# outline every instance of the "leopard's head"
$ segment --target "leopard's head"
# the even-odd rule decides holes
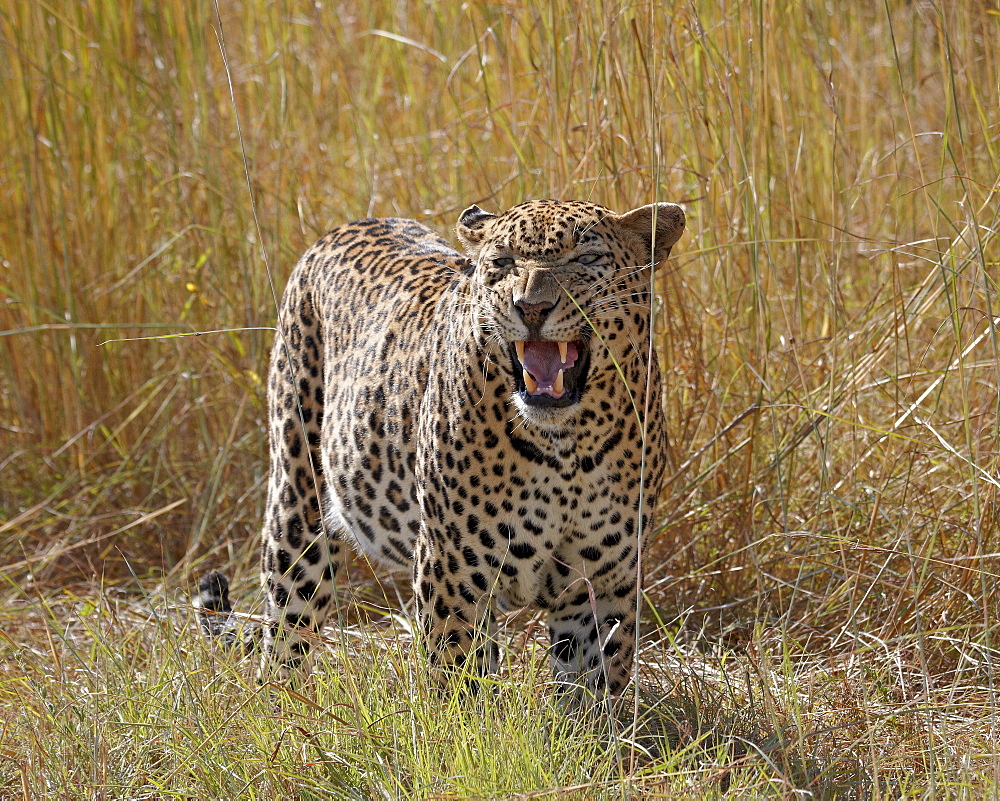
[[[650,270],[666,258],[683,231],[686,217],[679,206],[667,203],[648,205],[620,215],[590,202],[539,200],[522,203],[497,216],[472,205],[460,215],[456,232],[473,262],[470,299],[482,337],[509,373],[513,402],[525,418],[543,424],[556,423],[579,404],[587,393],[588,379],[599,370],[616,369],[613,363],[625,353],[630,343],[639,348],[648,334]]]

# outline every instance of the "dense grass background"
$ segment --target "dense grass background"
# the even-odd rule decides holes
[[[221,2],[221,25],[209,0],[120,3],[0,0],[0,598],[0,785],[64,797],[289,795],[498,796],[563,788],[572,796],[769,794],[995,796],[1000,779],[997,629],[1000,299],[1000,10],[995,2],[776,3],[694,0],[684,3]],[[186,596],[204,566],[228,566],[250,611],[265,464],[263,385],[276,293],[303,248],[337,222],[366,215],[414,216],[447,234],[460,210],[474,202],[492,210],[538,196],[591,199],[621,211],[658,199],[685,203],[690,227],[661,279],[658,318],[674,463],[650,557],[644,683],[662,695],[641,742],[652,754],[553,709],[534,619],[518,617],[504,680],[470,712],[425,690],[392,586],[380,586],[361,563],[351,577],[344,629],[335,632],[312,685],[277,705],[245,664],[229,664],[192,635]],[[257,216],[255,223],[236,124],[238,111]],[[219,329],[201,337],[102,342]],[[220,47],[224,35],[235,105]]]

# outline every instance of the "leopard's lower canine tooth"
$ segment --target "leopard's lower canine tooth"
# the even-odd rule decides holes
[[[564,341],[560,341],[558,344],[561,364],[565,364],[567,360],[568,343]]]
[[[553,389],[557,394],[561,394],[564,390],[564,382],[563,371],[561,368],[558,372],[557,377],[553,385]]]
[[[529,394],[536,394],[538,387],[537,383],[527,370],[523,369],[522,374],[523,379],[526,389]]]
[[[523,363],[524,357],[524,353],[525,345],[524,341],[515,341],[516,352],[519,362]]]

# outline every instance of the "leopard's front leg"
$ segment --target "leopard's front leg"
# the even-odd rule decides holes
[[[446,671],[465,669],[475,677],[496,671],[499,657],[490,589],[495,586],[495,574],[480,563],[469,566],[467,556],[454,546],[444,532],[426,528],[418,538],[415,553],[413,584],[417,617],[430,663],[433,668]]]
[[[554,678],[568,685],[572,695],[579,696],[585,691],[584,704],[597,702],[608,696],[619,697],[627,687],[632,675],[636,627],[636,593],[634,581],[622,587],[592,584],[581,579],[570,591],[560,604],[549,612],[548,619],[551,642],[551,659]]]

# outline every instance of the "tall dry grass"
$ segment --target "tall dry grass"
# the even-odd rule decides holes
[[[649,607],[682,655],[706,651],[711,664],[733,658],[764,687],[768,726],[819,759],[856,758],[870,787],[971,793],[996,781],[998,474],[998,226],[1000,222],[1000,13],[994,2],[774,3],[391,3],[221,2],[222,27],[209,0],[81,4],[4,0],[0,6],[0,293],[0,552],[11,613],[2,623],[10,643],[54,654],[52,599],[95,596],[99,585],[157,587],[176,597],[204,559],[251,574],[265,475],[262,386],[275,309],[263,256],[268,255],[277,291],[298,253],[336,222],[367,215],[416,217],[446,233],[460,209],[473,202],[498,210],[529,197],[585,198],[622,210],[657,199],[685,202],[690,226],[661,282],[659,318],[674,466],[649,562]],[[259,226],[254,221],[234,112],[238,110]],[[224,33],[236,108],[219,48]],[[219,329],[199,337],[130,340]]]

